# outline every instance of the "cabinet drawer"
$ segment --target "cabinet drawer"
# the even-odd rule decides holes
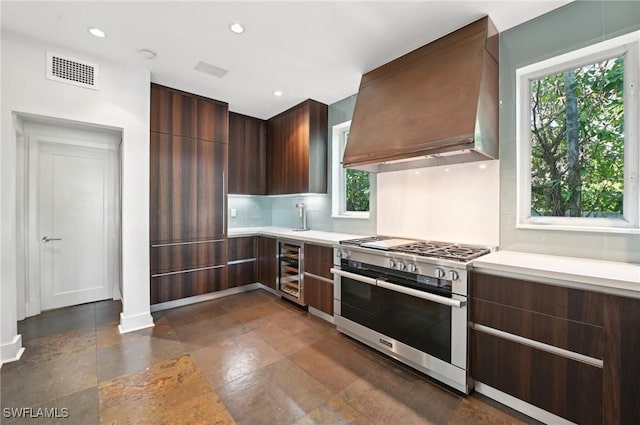
[[[602,369],[593,366],[495,336],[471,330],[471,373],[474,379],[573,422],[586,425],[602,423]]]
[[[479,273],[472,273],[471,298],[483,300],[544,314],[585,323],[596,326],[603,327],[603,319],[604,295],[599,293],[545,284],[523,280]]]
[[[219,241],[196,243],[191,243],[175,245],[152,246],[150,251],[151,275],[155,274],[192,269],[217,265],[225,265],[227,261],[227,245],[225,240]]]
[[[181,272],[174,274],[151,278],[151,304],[155,304],[202,294],[210,293],[228,288],[227,277],[227,268],[225,264],[211,269],[186,272]]]
[[[331,247],[309,244],[304,244],[304,271],[333,280],[333,276],[330,271],[330,270],[333,265],[333,250]]]
[[[471,300],[471,316],[474,323],[479,324],[537,341],[602,360],[603,348],[603,329],[600,327],[512,307],[476,299]]]
[[[329,315],[333,315],[333,299],[334,287],[332,283],[318,278],[307,273],[304,273],[304,298],[305,303]]]
[[[251,259],[257,257],[256,248],[256,237],[234,237],[228,239],[228,261],[232,261],[246,259]]]
[[[257,260],[247,262],[231,264],[228,265],[228,277],[229,287],[236,287],[257,282]]]

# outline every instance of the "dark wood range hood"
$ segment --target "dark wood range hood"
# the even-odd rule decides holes
[[[381,172],[498,158],[498,32],[487,16],[466,26],[363,75],[357,98],[348,141],[343,158],[343,167],[373,172]]]

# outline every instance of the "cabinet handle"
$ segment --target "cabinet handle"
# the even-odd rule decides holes
[[[226,226],[227,228],[227,213],[228,215],[227,206],[227,195],[225,181],[225,171],[222,171],[222,180],[223,202],[223,225],[222,234],[224,237],[227,233]]]
[[[495,336],[507,340],[541,350],[576,361],[585,363],[598,368],[603,368],[603,360],[594,358],[558,347],[513,334],[483,325],[473,323],[469,326],[476,331]]]

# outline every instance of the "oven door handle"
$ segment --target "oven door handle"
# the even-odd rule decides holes
[[[449,306],[459,308],[466,306],[466,301],[454,299],[436,295],[428,292],[421,291],[390,283],[386,281],[378,279],[377,282],[377,286],[407,295]]]
[[[332,274],[358,281],[364,283],[374,286],[376,286],[376,279],[349,272],[344,271],[335,268],[331,268],[330,270]]]

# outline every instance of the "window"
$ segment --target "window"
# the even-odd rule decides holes
[[[369,218],[370,189],[369,173],[362,171],[343,168],[341,162],[346,145],[348,141],[351,120],[333,127],[332,148],[332,217],[361,218]]]
[[[546,228],[566,230],[601,230],[627,232],[638,232],[638,215],[639,203],[638,172],[640,161],[638,134],[638,98],[637,94],[639,33],[632,33],[516,70],[518,200],[517,226],[524,228]]]

